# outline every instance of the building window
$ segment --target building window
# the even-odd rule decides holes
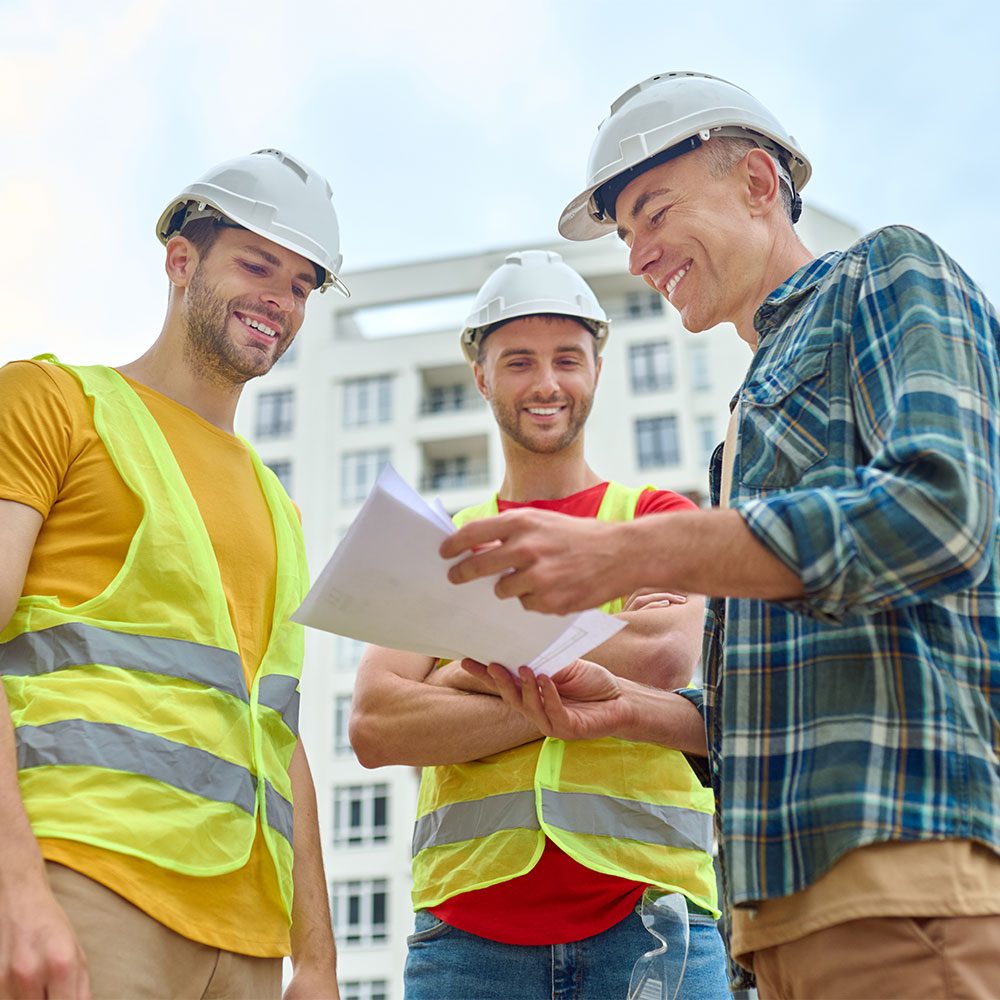
[[[671,415],[637,420],[635,425],[638,462],[639,468],[657,467],[679,464],[679,450],[677,418]]]
[[[293,428],[294,408],[294,391],[289,389],[270,392],[263,392],[257,397],[256,435],[259,439],[283,436],[291,433]]]
[[[267,467],[276,475],[286,492],[290,495],[292,491],[292,464],[290,460],[279,460],[266,463]]]
[[[340,881],[331,883],[331,907],[337,944],[367,945],[387,941],[387,880],[370,880]]]
[[[391,376],[377,376],[348,380],[343,383],[343,422],[345,426],[352,427],[390,422],[392,418],[392,383]]]
[[[632,389],[636,394],[670,389],[673,385],[674,379],[672,347],[667,340],[629,345],[629,366]]]
[[[692,388],[696,390],[709,390],[711,386],[711,381],[709,363],[708,345],[704,343],[693,343],[689,349],[690,371],[690,379]]]
[[[388,980],[353,980],[340,983],[340,992],[341,1000],[388,1000]]]
[[[696,431],[701,459],[705,464],[709,461],[718,443],[719,443],[715,427],[715,419],[710,416],[699,416],[696,421]]]
[[[637,319],[645,316],[663,314],[663,298],[658,292],[650,291],[635,291],[625,294],[625,316],[632,319]]]
[[[388,448],[345,453],[342,455],[341,478],[341,498],[344,503],[358,502],[365,499],[381,470],[390,460],[390,452]]]
[[[334,847],[366,847],[387,843],[388,784],[373,784],[334,787]]]
[[[471,386],[465,383],[447,385],[436,385],[427,387],[421,405],[421,413],[435,413],[459,411],[468,409],[482,399],[476,390]]]
[[[336,695],[334,710],[334,754],[339,755],[345,755],[353,752],[350,742],[349,733],[349,724],[351,709],[351,694],[346,694]]]
[[[362,655],[366,647],[366,643],[346,636],[337,635],[335,645],[335,657],[336,669],[341,671],[352,672],[357,669]]]

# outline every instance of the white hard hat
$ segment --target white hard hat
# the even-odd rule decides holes
[[[798,194],[812,174],[809,162],[793,138],[764,106],[740,87],[711,75],[684,71],[659,74],[641,82],[621,95],[612,105],[609,117],[602,122],[590,152],[586,189],[569,203],[562,213],[557,227],[564,237],[575,240],[595,239],[615,229],[614,215],[616,198],[631,180],[653,166],[694,149],[716,136],[736,136],[751,139],[773,156],[793,199],[793,222],[802,208]]]
[[[261,149],[251,154],[221,163],[184,189],[163,211],[156,226],[157,237],[164,244],[187,223],[199,218],[224,216],[228,220],[310,260],[324,274],[317,286],[323,291],[332,286],[348,297],[350,293],[338,276],[342,263],[338,221],[332,202],[332,190],[323,177],[300,161],[277,149]]]
[[[592,333],[601,351],[608,336],[609,320],[590,287],[578,273],[564,261],[560,254],[550,251],[528,250],[509,254],[503,264],[488,277],[477,294],[461,335],[461,346],[470,363],[476,362],[479,339],[499,324],[521,317],[542,314],[553,314],[579,319]]]

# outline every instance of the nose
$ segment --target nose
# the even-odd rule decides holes
[[[273,306],[283,312],[291,312],[294,308],[296,300],[292,283],[276,276],[261,292],[262,301]]]
[[[636,237],[630,249],[629,258],[629,270],[634,275],[642,277],[646,276],[648,268],[658,260],[661,254],[654,241],[641,239]]]
[[[552,366],[543,364],[538,367],[538,374],[535,387],[535,391],[542,395],[556,395],[560,390],[556,369]]]

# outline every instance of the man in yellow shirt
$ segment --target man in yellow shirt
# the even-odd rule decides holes
[[[337,996],[335,950],[325,890],[312,778],[296,731],[302,631],[288,620],[308,581],[297,513],[276,479],[232,428],[243,384],[269,371],[300,328],[312,289],[339,288],[339,230],[327,183],[306,165],[273,148],[220,164],[170,202],[157,225],[171,289],[161,335],[140,358],[118,369],[62,365],[53,358],[13,363],[0,370],[0,543],[6,556],[0,566],[0,817],[6,840],[0,859],[0,995],[17,997],[278,996],[283,956],[291,954],[294,972],[286,997]]]

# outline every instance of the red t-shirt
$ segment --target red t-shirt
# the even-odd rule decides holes
[[[641,883],[597,872],[578,863],[547,838],[544,850],[536,865],[526,874],[489,887],[456,895],[430,909],[438,918],[459,929],[498,942],[523,945],[547,945],[577,941],[605,931],[623,919],[636,904],[646,886]],[[499,511],[529,506],[581,517],[595,517],[608,486],[605,482],[564,498],[526,503],[499,502]],[[677,493],[649,489],[639,497],[635,516],[684,509],[697,509],[695,504]]]

